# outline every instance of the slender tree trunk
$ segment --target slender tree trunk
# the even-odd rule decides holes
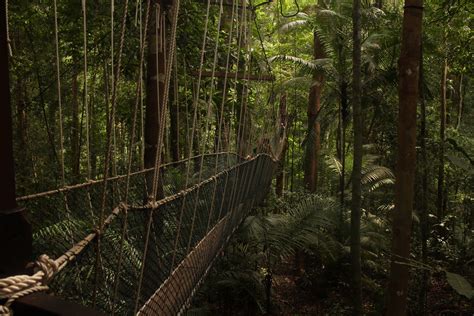
[[[180,140],[179,125],[179,106],[178,87],[177,73],[176,75],[177,68],[175,66],[175,71],[174,78],[171,89],[173,92],[170,96],[173,98],[169,101],[170,109],[170,145],[171,157],[172,161],[176,161],[180,160],[180,145],[179,138]]]
[[[315,72],[313,75],[313,82],[309,94],[309,99],[307,112],[308,120],[308,128],[306,144],[305,171],[305,179],[304,177],[306,188],[311,192],[316,192],[318,179],[318,169],[320,149],[320,124],[318,120],[318,116],[321,105],[321,95],[324,78],[321,72]],[[315,59],[320,59],[325,57],[323,46],[316,32],[313,32],[313,48],[314,50],[313,55]]]
[[[401,51],[399,62],[399,105],[398,138],[398,154],[396,170],[395,197],[395,210],[393,214],[392,231],[392,256],[388,296],[387,315],[401,316],[406,314],[406,308],[408,289],[409,267],[402,263],[408,259],[410,252],[410,245],[414,192],[416,149],[416,121],[417,103],[419,99],[419,79],[423,8],[423,0],[406,0],[405,4],[402,33]]]
[[[421,201],[420,205],[421,223],[420,227],[421,229],[421,242],[422,262],[426,264],[427,262],[427,253],[429,233],[428,212],[428,176],[426,140],[426,108],[423,85],[424,78],[423,55],[423,44],[421,44],[420,55],[419,91],[421,114],[420,134],[421,142],[420,146],[421,148],[421,187]],[[429,272],[423,269],[422,282],[420,291],[419,312],[420,315],[426,315],[426,307],[427,291],[429,276]]]
[[[339,179],[340,208],[340,240],[343,240],[344,213],[345,209],[345,172],[346,166],[345,157],[346,153],[345,148],[345,134],[347,114],[348,101],[347,88],[347,84],[344,80],[340,85],[341,98],[340,102],[339,121],[339,160],[341,164],[341,173]]]
[[[89,125],[90,123],[90,152],[91,176],[90,174],[91,179],[95,179],[97,172],[97,149],[96,140],[98,137],[99,131],[98,133],[95,111],[95,104],[96,100],[94,91],[96,90],[93,88],[89,102],[90,104],[90,110],[89,114],[90,120]],[[92,87],[96,86],[96,75],[94,71],[92,78]]]
[[[154,0],[153,12],[150,16],[148,35],[147,70],[146,81],[146,98],[145,121],[145,141],[144,164],[146,169],[155,167],[157,154],[163,154],[158,150],[161,111],[163,111],[163,101],[165,69],[165,48],[163,44],[164,40],[164,16],[160,7],[160,0]],[[147,186],[149,196],[153,187],[153,175],[147,178]],[[161,185],[158,186],[158,197],[163,195]]]
[[[463,81],[464,77],[462,73],[459,76],[459,78],[457,90],[457,113],[456,126],[456,130],[458,130],[461,124],[461,121],[463,109],[464,96]]]
[[[353,122],[354,146],[354,155],[352,177],[352,195],[351,218],[350,248],[352,271],[352,287],[354,310],[354,314],[358,315],[362,314],[361,279],[361,255],[360,232],[361,202],[362,203],[361,181],[363,150],[363,125],[361,96],[362,92],[361,85],[361,0],[354,0],[353,3],[353,80]]]
[[[375,5],[377,8],[382,9],[383,9],[383,0],[376,0]]]
[[[287,126],[288,122],[287,115],[287,108],[286,103],[287,97],[286,93],[281,95],[280,102],[280,137],[283,137],[283,143],[281,151],[279,157],[279,164],[277,172],[275,191],[277,196],[283,196],[283,191],[285,179],[285,175],[284,171],[286,154],[288,146],[287,131]]]
[[[239,155],[244,157],[250,152],[249,146],[251,123],[251,119],[250,112],[248,108],[248,96],[249,90],[247,81],[240,85],[240,90],[237,86],[238,95],[242,97],[237,99],[238,104],[236,108],[238,120],[237,129],[236,131],[238,140],[237,145],[238,150],[237,151]]]
[[[441,94],[440,117],[440,132],[439,157],[438,176],[437,199],[437,205],[438,219],[441,220],[444,215],[444,201],[445,197],[444,180],[445,175],[444,170],[445,141],[446,139],[446,109],[447,101],[446,92],[447,74],[448,70],[447,59],[446,57],[444,60],[441,79]]]
[[[79,136],[80,129],[79,124],[79,113],[78,90],[78,84],[77,77],[78,75],[76,71],[72,78],[72,98],[71,102],[72,106],[71,131],[71,160],[72,174],[74,181],[77,181],[79,177],[80,151]]]
[[[170,101],[170,139],[171,161],[178,161],[180,157],[179,142],[179,102],[177,96],[177,92]],[[177,83],[172,84],[175,86]],[[172,87],[176,89],[177,87]]]

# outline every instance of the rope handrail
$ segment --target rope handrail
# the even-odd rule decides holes
[[[231,167],[220,172],[198,183],[177,193],[167,197],[161,199],[157,201],[150,201],[147,205],[141,206],[129,206],[129,210],[132,211],[155,209],[159,208],[160,206],[175,200],[196,190],[204,185],[213,181],[217,178],[253,161],[259,157],[267,157],[271,159],[273,163],[277,162],[274,157],[266,153],[260,153],[260,154]]]
[[[70,191],[75,189],[87,187],[96,184],[104,183],[104,179],[100,179],[98,180],[90,180],[86,182],[72,185],[65,186],[55,189],[33,194],[23,196],[16,198],[17,202],[25,201],[37,198]],[[165,168],[183,163],[191,160],[198,159],[202,156],[234,155],[240,159],[245,159],[234,152],[220,152],[218,153],[208,153],[194,156],[177,161],[167,163],[161,165],[161,168]],[[146,173],[150,172],[154,170],[153,166],[152,168],[149,168],[129,173],[132,175],[137,175]],[[112,181],[120,179],[124,179],[127,177],[127,173],[122,175],[107,178],[107,181]]]

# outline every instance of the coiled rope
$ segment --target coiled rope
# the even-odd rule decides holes
[[[59,263],[51,259],[46,255],[42,254],[34,264],[36,266],[35,270],[36,272],[32,275],[17,275],[8,277],[0,280],[0,299],[6,299],[6,302],[0,305],[0,316],[7,316],[12,315],[11,304],[16,300],[24,296],[31,294],[35,292],[44,291],[49,289],[47,285],[51,279],[59,270]]]

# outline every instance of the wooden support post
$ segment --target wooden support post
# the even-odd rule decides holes
[[[24,210],[18,207],[16,199],[14,163],[13,152],[12,113],[10,101],[9,80],[9,71],[7,31],[6,8],[6,1],[1,1],[0,6],[0,95],[2,98],[0,101],[0,215],[0,250],[3,254],[0,263],[0,276],[10,275],[23,272],[27,263],[31,259],[32,247],[31,227],[24,217]]]

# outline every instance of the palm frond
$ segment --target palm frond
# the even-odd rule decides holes
[[[376,183],[382,181],[390,180],[393,182],[386,182],[389,183],[393,183],[395,177],[393,173],[389,168],[381,166],[375,165],[373,165],[368,167],[363,170],[362,180],[361,180],[363,184],[371,184]]]
[[[278,30],[278,32],[283,33],[285,33],[292,30],[297,27],[301,26],[306,25],[309,23],[309,20],[305,19],[306,20],[297,20],[289,22],[281,26]]]
[[[342,165],[340,161],[336,157],[332,156],[328,156],[327,158],[326,156],[326,162],[329,168],[333,171],[340,176],[342,173]]]
[[[315,71],[324,71],[328,70],[331,64],[331,59],[327,58],[318,59],[310,61],[298,57],[287,55],[277,55],[268,59],[270,63],[278,61],[284,61],[289,62],[299,67],[303,71],[307,73],[311,74]]]

